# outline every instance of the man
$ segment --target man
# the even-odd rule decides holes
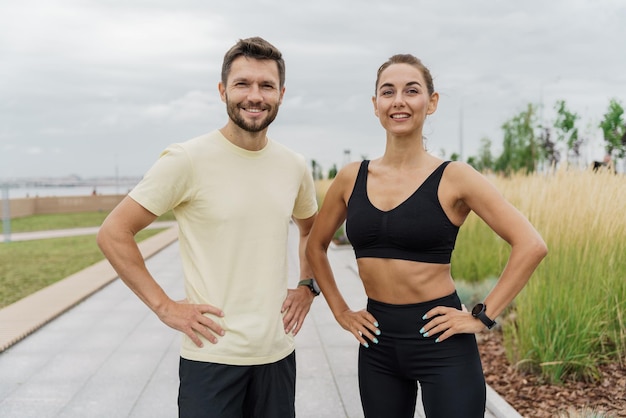
[[[121,278],[165,324],[184,333],[179,370],[180,382],[178,403],[180,417],[295,417],[295,357],[293,336],[300,330],[317,290],[311,280],[305,280],[295,289],[287,289],[287,238],[290,218],[299,228],[300,280],[312,278],[312,273],[304,256],[304,247],[317,212],[313,180],[303,157],[266,137],[268,127],[276,116],[284,94],[285,67],[281,52],[262,38],[242,39],[225,54],[219,86],[219,95],[226,106],[229,119],[223,128],[180,144],[170,145],[141,181],[107,217],[98,234],[98,244]],[[179,243],[185,278],[186,301],[174,302],[163,290],[147,270],[134,239],[135,234],[171,208],[179,224]]]

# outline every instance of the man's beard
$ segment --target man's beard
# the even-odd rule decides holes
[[[227,97],[226,100],[228,117],[239,127],[248,132],[254,133],[259,132],[265,129],[273,122],[277,115],[278,111],[278,106],[274,107],[270,107],[266,109],[268,112],[267,116],[263,119],[250,122],[241,116],[240,110],[238,104],[230,102]]]

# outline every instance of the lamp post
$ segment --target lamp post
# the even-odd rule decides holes
[[[464,117],[465,111],[465,105],[474,106],[478,101],[470,94],[471,92],[464,91],[460,94],[459,103],[459,135],[459,161],[465,161],[465,137],[464,133],[465,129]],[[470,116],[476,117],[476,109],[472,112],[470,107]],[[466,97],[470,99],[466,101]],[[472,142],[470,139],[470,143]]]
[[[343,164],[342,166],[346,166],[347,164],[351,162],[351,150],[349,149],[344,149],[344,153]]]
[[[2,200],[3,204],[2,219],[3,228],[4,242],[10,242],[11,238],[11,222],[10,209],[9,188],[9,184],[3,182],[2,187]]]
[[[544,91],[546,86],[548,86],[556,84],[561,80],[561,76],[557,75],[549,79],[541,81],[540,86],[540,104],[539,102],[540,110],[540,122],[543,127],[544,119]]]
[[[464,143],[463,132],[464,128],[463,123],[464,122],[463,117],[463,98],[461,98],[459,112],[459,161],[464,161],[463,154],[463,141]]]
[[[463,94],[460,96],[459,111],[459,161],[464,161],[464,141],[465,143],[464,134],[464,116],[465,98],[468,94]],[[477,100],[470,100],[469,103],[470,106],[475,104]]]
[[[116,195],[119,195],[119,170],[118,155],[116,152],[115,157],[115,191]]]

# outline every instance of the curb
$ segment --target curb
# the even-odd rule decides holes
[[[105,259],[42,289],[0,310],[0,353],[24,338],[119,277],[107,260]],[[178,239],[178,227],[174,226],[139,243],[139,248],[145,260]]]
[[[509,404],[494,390],[488,385],[486,385],[487,392],[486,403],[486,409],[492,413],[496,418],[524,418]]]

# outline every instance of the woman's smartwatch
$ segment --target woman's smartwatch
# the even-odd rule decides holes
[[[315,279],[313,278],[310,278],[302,280],[298,283],[298,286],[307,286],[313,294],[314,296],[318,296],[321,292],[319,287]]]
[[[475,305],[471,312],[472,316],[478,319],[489,329],[493,328],[497,323],[486,315],[486,305],[483,303],[479,303]]]

